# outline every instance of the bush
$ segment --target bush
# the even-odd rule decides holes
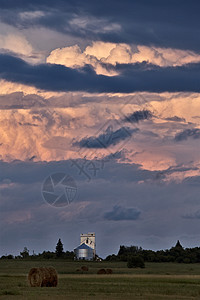
[[[2,259],[14,259],[14,256],[10,254],[8,255],[5,256],[4,254],[1,258]]]
[[[127,267],[130,268],[145,268],[145,264],[143,258],[139,256],[132,256],[128,258]]]

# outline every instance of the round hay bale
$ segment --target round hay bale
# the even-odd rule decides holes
[[[83,271],[88,271],[89,270],[87,266],[82,266],[81,269]]]
[[[43,268],[39,268],[41,272],[42,276],[42,280],[41,287],[45,287],[49,286],[49,282],[50,276],[49,272],[47,268],[41,267]]]
[[[57,270],[56,272],[55,268],[51,267],[47,267],[49,268],[46,268],[46,272],[47,270],[46,275],[48,271],[48,278],[46,278],[46,281],[44,286],[55,287],[56,287],[58,283],[58,279]]]
[[[47,268],[33,268],[29,271],[28,278],[29,282],[32,287],[38,286],[39,287],[56,287],[58,282],[58,278],[57,273],[55,269],[51,267]]]
[[[97,274],[106,274],[106,270],[104,269],[99,269],[97,272]]]
[[[31,287],[41,287],[43,277],[42,279],[42,273],[40,269],[41,268],[33,268],[31,269],[30,270],[28,276],[28,280]]]
[[[106,269],[106,273],[109,274],[113,274],[113,270],[111,269]]]

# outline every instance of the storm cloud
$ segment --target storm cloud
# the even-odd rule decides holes
[[[46,27],[61,32],[89,40],[101,40],[115,42],[124,42],[148,45],[154,45],[162,47],[169,47],[187,49],[200,50],[200,42],[198,38],[200,25],[199,14],[200,5],[199,1],[195,0],[191,3],[187,1],[164,1],[152,0],[150,3],[148,0],[136,1],[126,0],[122,2],[112,0],[108,2],[104,0],[98,3],[90,0],[83,1],[77,0],[73,1],[68,1],[60,0],[56,1],[23,0],[19,1],[9,0],[2,0],[0,4],[0,11],[1,19],[5,22],[21,28],[25,28],[33,26]]]
[[[115,131],[113,131],[113,129],[110,125],[105,131],[105,132],[96,137],[92,137],[84,138],[80,141],[78,142],[74,142],[73,146],[78,146],[84,148],[106,148],[112,145],[116,145],[117,144],[122,140],[124,140],[132,136],[133,133],[138,131],[140,129],[131,129],[127,127],[122,127]]]
[[[136,111],[133,113],[129,115],[124,118],[124,121],[132,123],[138,123],[140,121],[150,119],[152,117],[152,113],[150,111],[146,110],[141,110],[143,111]]]
[[[15,161],[11,163],[0,162],[1,171],[0,178],[0,194],[1,198],[0,209],[1,216],[0,220],[2,229],[0,233],[1,246],[0,254],[9,253],[18,254],[26,245],[30,250],[34,249],[36,253],[45,250],[54,250],[56,242],[60,236],[65,246],[69,250],[73,249],[78,242],[80,231],[94,230],[98,237],[97,247],[99,255],[105,256],[118,249],[121,243],[129,244],[133,243],[150,248],[170,247],[174,239],[181,238],[186,245],[198,243],[199,239],[198,225],[192,223],[186,218],[181,217],[190,211],[195,211],[199,209],[199,183],[195,185],[185,182],[177,185],[172,182],[165,184],[162,178],[156,178],[158,172],[143,170],[136,164],[118,163],[111,159],[103,169],[99,170],[89,183],[79,169],[71,165],[71,161],[48,162],[29,162]],[[42,184],[49,175],[62,172],[73,177],[77,184],[78,192],[76,199],[68,206],[58,209],[47,204],[43,199],[41,193]],[[190,233],[195,235],[194,242],[189,238]],[[158,239],[155,245],[152,239],[151,235]],[[194,184],[196,177],[190,177],[190,181]]]
[[[183,118],[181,118],[177,116],[172,116],[174,117],[169,117],[165,119],[169,121],[179,122],[183,122],[187,121]]]
[[[175,138],[175,142],[176,140],[177,142],[187,140],[188,138],[199,139],[200,137],[200,129],[196,128],[192,129],[187,129],[181,132],[176,134]]]
[[[183,91],[187,91],[200,92],[200,63],[176,67],[165,67],[163,68],[149,64],[143,63],[116,65],[116,70],[121,73],[116,76],[111,76],[97,75],[92,67],[88,66],[78,69],[74,69],[54,64],[47,64],[31,65],[20,59],[9,55],[0,54],[0,63],[1,67],[0,72],[0,78],[5,79],[9,81],[31,85],[41,89],[52,91],[80,91],[97,92],[101,93],[105,92],[128,93],[138,91],[163,92],[166,91],[172,92]]]

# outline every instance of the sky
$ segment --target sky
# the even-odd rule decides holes
[[[118,252],[119,245],[136,245],[146,249],[166,249],[175,245],[178,238],[184,247],[200,246],[200,188],[200,37],[199,0],[190,1],[126,0],[122,1],[38,0],[1,0],[0,5],[0,212],[0,255],[10,254],[17,255],[27,246],[31,254],[49,250],[54,251],[57,242],[60,237],[66,250],[71,251],[79,245],[81,233],[96,232],[97,254],[102,257]]]

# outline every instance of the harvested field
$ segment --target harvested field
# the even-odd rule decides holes
[[[87,263],[89,271],[83,274],[75,271],[83,265],[78,262],[67,262],[59,260],[25,261],[26,260],[16,261],[0,260],[0,299],[33,300],[37,299],[40,300],[88,299],[95,299],[100,300],[105,299],[141,299],[150,300],[175,299],[179,300],[184,299],[200,299],[200,265],[196,264],[188,265],[189,264],[152,263],[146,264],[146,269],[127,269],[126,263],[90,262]],[[42,287],[31,288],[27,281],[27,275],[30,269],[34,266],[38,269],[41,265],[48,268],[49,264],[57,270],[59,282],[56,288]],[[113,269],[112,277],[107,274],[98,275],[97,271],[101,269]]]

